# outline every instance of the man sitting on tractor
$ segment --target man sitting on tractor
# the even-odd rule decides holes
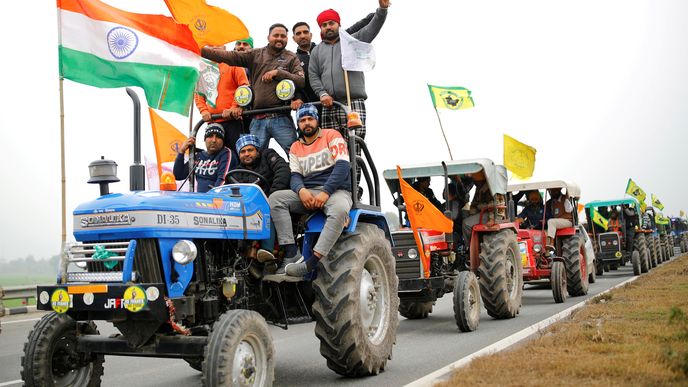
[[[522,211],[518,214],[517,219],[520,223],[520,228],[542,229],[543,225],[543,220],[545,219],[544,210],[544,206],[542,198],[538,190],[532,190],[527,192],[527,201]]]
[[[553,244],[557,229],[573,227],[573,206],[567,195],[562,194],[561,188],[548,189],[551,198],[546,202],[546,210],[552,215],[547,221],[547,249],[554,250]]]
[[[470,243],[473,227],[482,221],[482,223],[488,226],[494,225],[495,221],[505,219],[505,208],[499,208],[496,206],[505,206],[505,200],[504,195],[500,194],[492,195],[489,188],[484,171],[482,171],[470,175],[475,185],[475,193],[469,209],[469,216],[464,219],[463,224],[463,235],[466,246],[470,246]]]
[[[437,209],[441,209],[442,205],[436,197],[433,190],[430,188],[430,184],[431,178],[429,177],[418,177],[412,185],[413,188],[427,198]]]
[[[306,262],[296,246],[293,234],[291,212],[304,214],[319,210],[323,211],[327,218],[313,251],[317,260],[327,256],[349,221],[348,215],[353,203],[351,192],[350,164],[347,144],[339,132],[334,129],[319,129],[317,109],[311,104],[304,104],[298,110],[296,116],[301,138],[292,144],[289,154],[289,163],[291,171],[291,190],[284,190],[276,192],[269,197],[270,206],[277,233],[278,241],[285,251],[285,257],[277,273],[301,278],[312,270],[313,259]]]

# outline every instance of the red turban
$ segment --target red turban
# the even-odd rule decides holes
[[[341,24],[340,21],[340,17],[338,13],[334,10],[333,9],[329,9],[320,13],[317,18],[317,22],[320,27],[323,23],[331,20],[336,22],[337,24]]]

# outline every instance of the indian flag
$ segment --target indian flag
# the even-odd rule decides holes
[[[96,0],[57,0],[60,25],[59,59],[61,76],[76,82],[103,88],[137,86],[144,89],[149,107],[188,115],[194,89],[199,73],[199,49],[188,26],[177,24],[172,18],[161,15],[150,15],[125,12]]]

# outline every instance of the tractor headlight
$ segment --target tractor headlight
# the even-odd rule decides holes
[[[603,245],[603,247],[607,245],[607,242],[606,241],[601,241],[600,243],[602,247]]]
[[[188,240],[179,240],[174,246],[172,250],[172,256],[175,262],[184,265],[194,261],[197,255],[197,249],[194,243]]]
[[[418,258],[418,253],[416,249],[411,248],[411,249],[408,250],[407,254],[410,259],[414,259]]]
[[[618,241],[616,240],[615,240],[612,242],[614,246],[617,246],[618,245]]]
[[[534,252],[537,253],[541,252],[542,250],[542,245],[540,244],[534,244],[533,249]]]

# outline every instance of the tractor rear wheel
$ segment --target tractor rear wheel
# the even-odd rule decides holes
[[[99,334],[93,322],[83,323],[78,323],[68,315],[53,312],[43,316],[35,325],[29,334],[28,339],[24,346],[24,353],[21,359],[22,367],[20,373],[25,386],[34,386],[38,387],[49,386],[84,386],[93,387],[100,386],[103,373],[104,355],[88,354],[77,351],[77,323],[80,334]]]
[[[408,319],[423,319],[427,317],[432,312],[435,301],[419,302],[401,300],[399,304],[399,313],[404,317]]]
[[[639,251],[635,250],[632,253],[631,259],[632,263],[633,271],[636,276],[641,274],[641,263]]]
[[[213,325],[204,353],[202,380],[203,386],[255,386],[272,385],[274,379],[275,351],[270,333],[265,319],[255,311],[238,309],[226,311]]]
[[[480,264],[478,271],[481,297],[490,317],[498,319],[504,319],[516,317],[522,304],[522,292],[523,284],[522,263],[516,236],[513,230],[504,229],[497,232],[485,234],[481,243]]]
[[[476,330],[479,323],[481,308],[481,304],[480,287],[477,278],[473,272],[469,271],[461,271],[457,277],[453,295],[453,305],[454,315],[457,325],[462,332],[471,332]]]
[[[567,295],[567,275],[565,265],[562,261],[554,261],[551,268],[550,279],[551,285],[554,299],[556,303],[562,303],[566,301]]]
[[[584,246],[582,240],[578,234],[565,238],[562,242],[562,249],[567,279],[566,284],[569,295],[574,296],[581,296],[587,294],[589,286],[588,282],[587,271],[586,258],[584,254]]]
[[[384,232],[375,225],[360,223],[355,232],[342,234],[328,256],[320,260],[316,279],[313,283],[315,298],[313,310],[316,320],[315,334],[320,341],[320,354],[327,359],[327,366],[339,375],[352,376],[374,375],[384,370],[387,360],[391,358],[398,325],[399,298],[397,293],[398,279],[395,273],[395,262],[389,242],[385,237]]]
[[[648,250],[646,247],[646,238],[644,234],[636,234],[634,241],[634,251],[638,252],[640,260],[641,273],[645,273],[649,272],[650,258],[648,255]]]

